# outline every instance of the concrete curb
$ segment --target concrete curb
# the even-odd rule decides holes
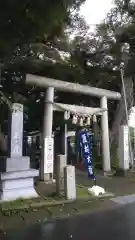
[[[30,204],[25,203],[19,206],[14,206],[16,205],[6,207],[6,206],[4,207],[3,205],[3,208],[1,203],[0,205],[1,211],[11,211],[15,210],[18,211],[31,209],[31,210],[40,208],[45,207],[53,207],[61,205],[76,203],[80,202],[93,201],[94,199],[96,200],[101,199],[114,197],[116,195],[112,193],[105,193],[107,194],[100,195],[97,197],[94,196],[80,197],[75,200],[55,200],[51,201],[43,200],[45,201],[35,202]],[[9,204],[11,203],[6,203]]]
[[[113,197],[116,195],[112,193],[106,193],[98,196],[94,196],[82,197],[77,197],[79,198],[75,201],[83,201],[88,200],[101,199]]]

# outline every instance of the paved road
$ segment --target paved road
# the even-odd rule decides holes
[[[94,213],[83,216],[77,216],[63,220],[58,220],[46,223],[34,225],[24,230],[20,230],[16,231],[16,230],[8,232],[5,236],[0,235],[0,240],[16,240],[14,239],[21,240],[31,240],[29,239],[36,240],[65,240],[69,239],[76,240],[83,240],[81,239],[90,240],[90,239],[95,240],[101,239],[108,240],[135,240],[135,203],[131,203],[133,204],[125,205],[121,206],[109,211],[105,211],[97,213]]]

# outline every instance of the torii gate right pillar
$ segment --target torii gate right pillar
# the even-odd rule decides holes
[[[104,174],[110,173],[111,172],[110,155],[109,137],[109,133],[108,118],[108,111],[106,111],[102,113],[101,120],[101,127],[102,143],[102,148],[103,164],[103,168]],[[105,96],[101,98],[100,103],[100,107],[104,109],[107,109],[107,96],[106,98]]]

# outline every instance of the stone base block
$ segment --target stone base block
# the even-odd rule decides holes
[[[27,157],[23,156],[21,157],[14,157],[10,158],[4,157],[0,157],[0,171],[3,172],[21,171],[27,170],[30,169],[30,158],[26,156]]]
[[[48,182],[47,183],[51,181],[51,174],[49,173],[45,174],[44,175],[44,182]]]
[[[30,170],[22,171],[16,171],[10,172],[0,173],[0,180],[9,180],[16,179],[27,178],[31,178],[31,177],[33,178],[38,176],[39,175],[39,171],[35,169],[28,169]]]
[[[13,188],[16,189],[28,187],[33,187],[33,178],[28,178],[24,179],[26,178],[22,179],[21,178],[19,179],[10,179],[1,181],[0,185],[0,189],[3,189],[4,191],[7,190],[12,190]]]
[[[34,187],[34,177],[39,175],[39,171],[34,169],[30,169],[26,171],[21,171],[1,173],[0,176],[0,201],[11,201],[16,200],[20,198],[25,199],[38,197],[38,195],[35,190]]]
[[[35,187],[23,187],[25,188],[21,188],[17,189],[19,188],[14,189],[4,190],[0,193],[0,201],[14,201],[18,199],[27,199],[39,197],[34,188]]]

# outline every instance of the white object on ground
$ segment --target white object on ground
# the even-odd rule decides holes
[[[105,189],[102,187],[96,185],[92,186],[94,187],[88,188],[88,193],[93,195],[94,196],[98,196],[104,194],[105,194]]]

